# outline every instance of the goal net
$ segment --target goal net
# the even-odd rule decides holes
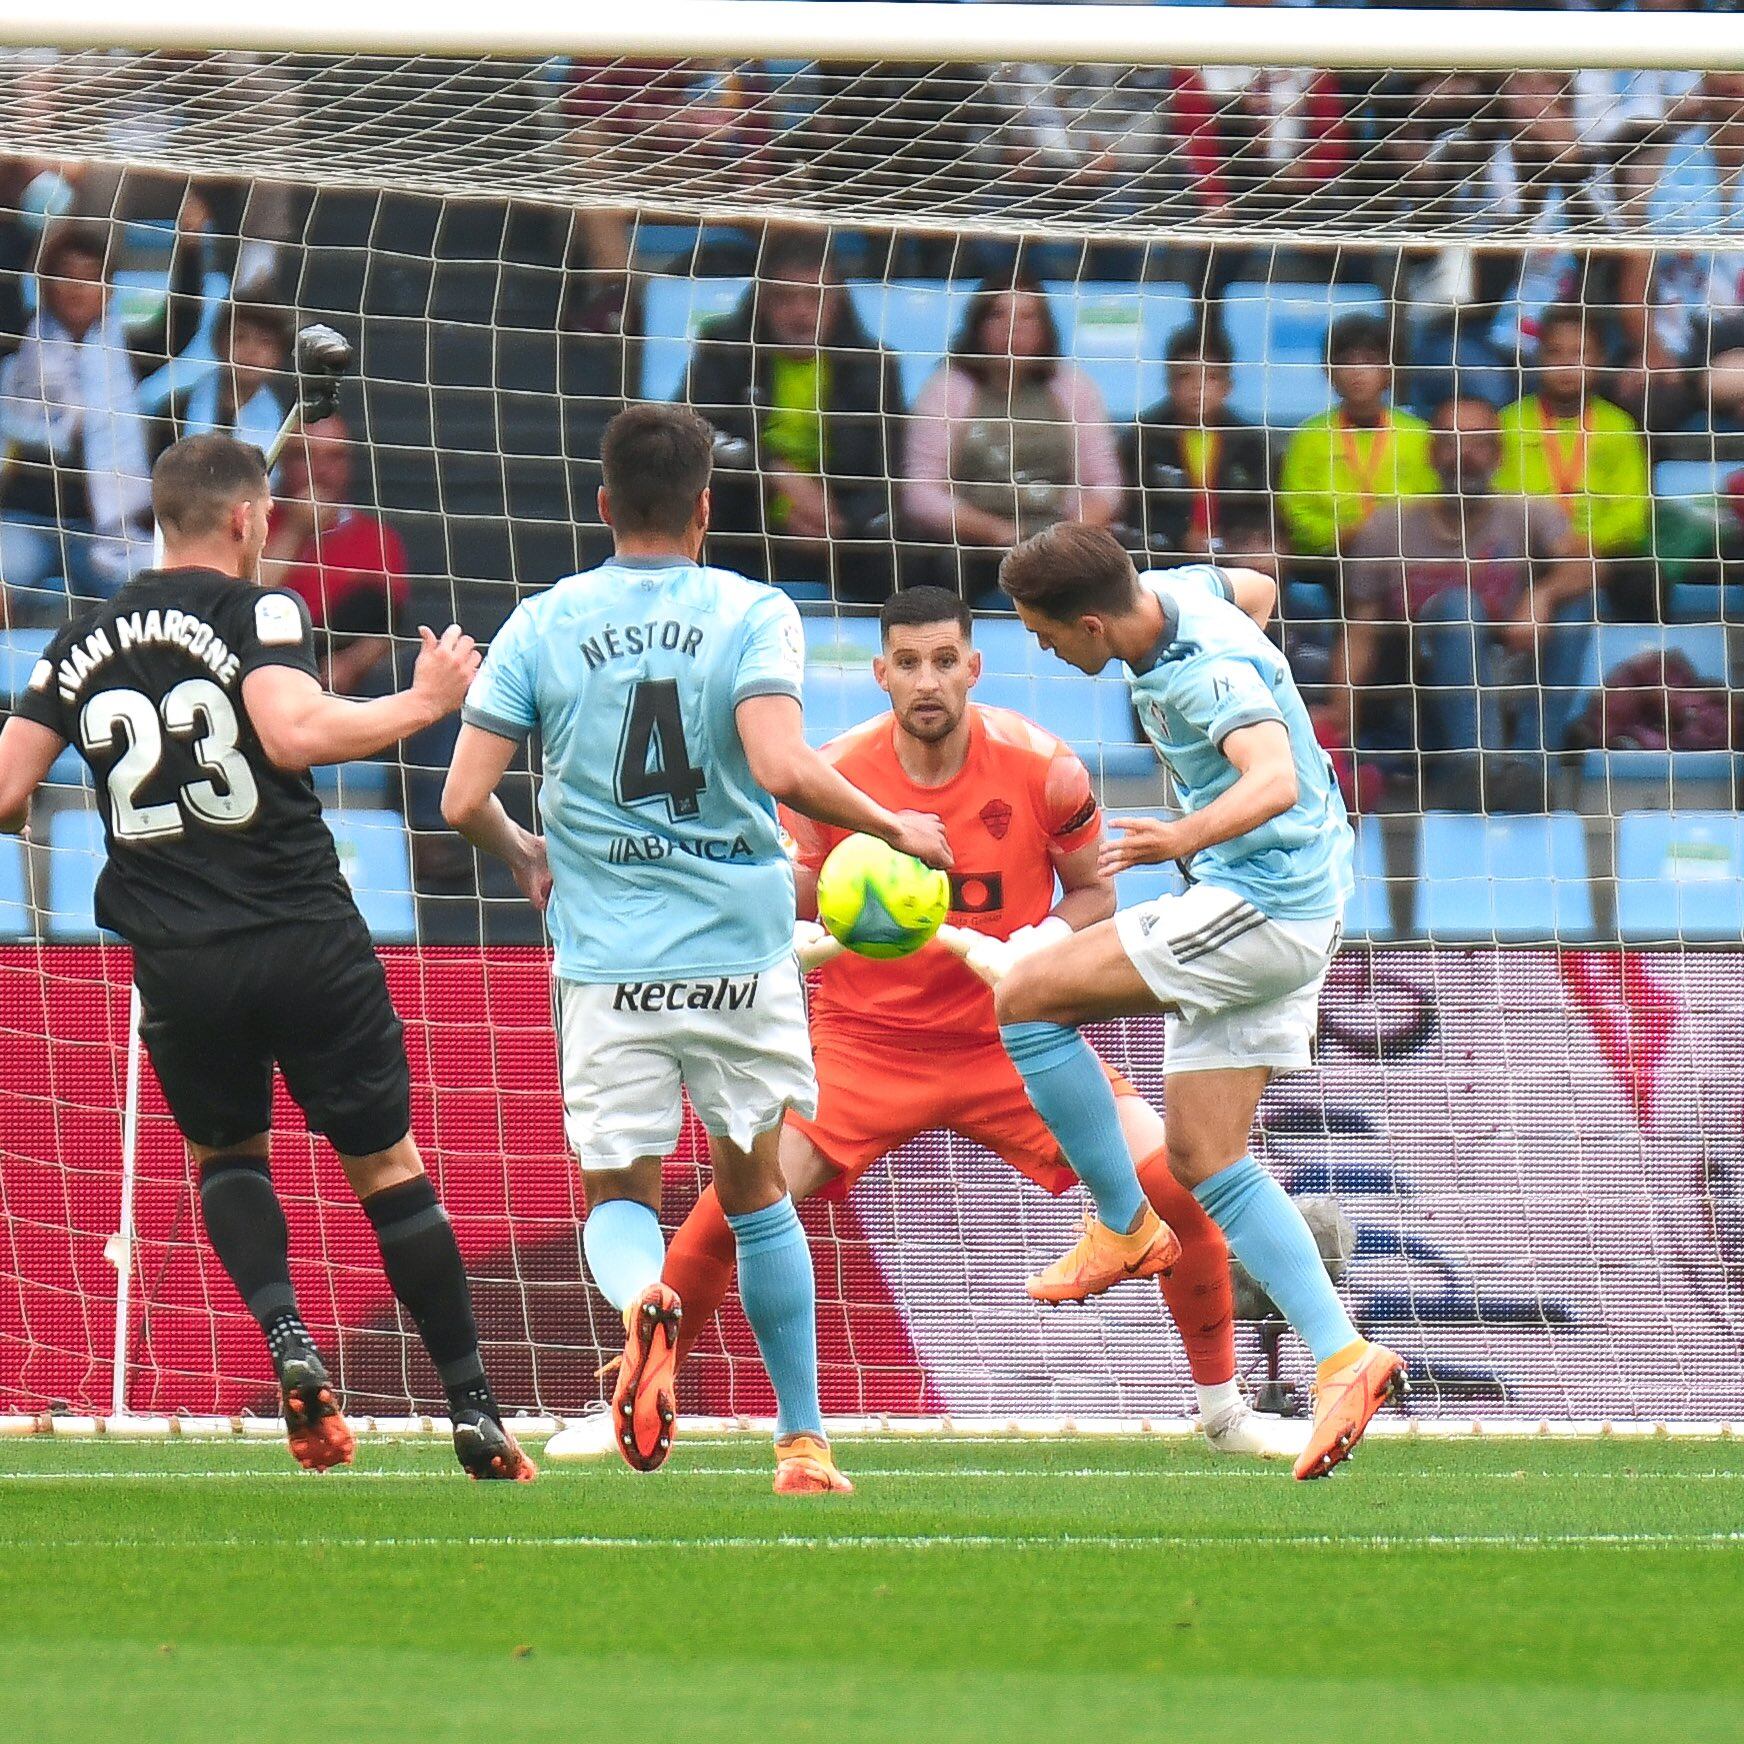
[[[578,23],[548,41],[515,8],[465,38],[391,14],[363,35],[332,6],[270,24],[185,15],[141,30],[93,5],[48,24],[0,15],[0,572],[0,709],[28,680],[56,622],[150,558],[144,469],[174,435],[221,427],[264,442],[288,404],[290,335],[318,319],[356,343],[341,408],[281,460],[268,577],[309,599],[330,683],[357,696],[405,682],[420,622],[491,635],[517,600],[609,552],[594,502],[600,430],[626,400],[689,398],[718,430],[713,560],[788,589],[806,619],[808,731],[820,742],[879,711],[876,605],[897,586],[944,585],[975,606],[983,703],[1022,711],[1078,750],[1111,810],[1169,804],[1117,678],[1086,679],[1039,653],[997,590],[998,556],[1016,538],[1073,515],[1114,527],[1143,565],[1216,560],[1276,577],[1281,635],[1356,818],[1358,891],[1324,1000],[1319,1067],[1267,1092],[1255,1148],[1309,1209],[1358,1323],[1411,1356],[1418,1418],[1698,1422],[1744,1419],[1744,848],[1732,673],[1744,594],[1744,38],[1732,17],[816,5],[670,6],[636,27]],[[88,781],[69,751],[34,808],[28,840],[0,839],[0,1417],[270,1416],[272,1375],[259,1337],[206,1248],[187,1163],[131,1029],[129,955],[92,920],[101,838]],[[439,820],[451,726],[316,778],[408,1032],[418,1137],[471,1267],[492,1379],[511,1408],[564,1417],[587,1407],[620,1333],[582,1265],[580,1177],[566,1153],[539,921]],[[1066,1313],[1034,1310],[1021,1279],[1073,1238],[1078,1196],[1049,1197],[974,1144],[934,1134],[901,1146],[840,1202],[811,1204],[826,1411],[888,1418],[1165,1421],[1192,1412],[1181,1342],[1148,1286]],[[333,1156],[282,1097],[274,1154],[302,1306],[359,1418],[438,1411],[442,1391],[382,1281],[371,1235]],[[764,1414],[772,1400],[734,1300],[684,1375],[687,1410],[711,1418]],[[1301,1404],[1306,1356],[1245,1282],[1237,1292],[1243,1372],[1270,1403]],[[1160,1103],[1162,1027],[1137,1019],[1096,1033],[1107,1058]],[[665,1172],[669,1234],[705,1181],[694,1129]],[[510,808],[530,818],[537,764],[511,773]],[[959,909],[989,901],[960,842]],[[1171,887],[1155,869],[1122,877],[1123,901]]]

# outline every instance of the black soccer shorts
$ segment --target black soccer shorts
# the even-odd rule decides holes
[[[410,1130],[410,1084],[401,1023],[388,994],[384,972],[360,917],[346,920],[289,922],[195,944],[136,949],[134,971],[144,1010],[143,1040],[177,1125],[188,1140],[203,1147],[223,1149],[270,1128],[275,1062],[313,1130],[325,1136],[341,1155],[365,1155],[390,1148]]]

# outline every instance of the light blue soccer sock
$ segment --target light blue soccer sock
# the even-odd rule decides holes
[[[739,1289],[742,1304],[777,1397],[777,1434],[806,1433],[823,1436],[819,1398],[815,1285],[811,1253],[791,1198],[785,1195],[774,1204],[755,1212],[726,1218],[736,1238]]]
[[[1103,1067],[1077,1030],[1044,1021],[1002,1025],[1000,1035],[1036,1110],[1094,1200],[1100,1221],[1121,1234],[1131,1230],[1147,1202],[1120,1124],[1113,1092]]]
[[[1233,1253],[1275,1304],[1321,1364],[1360,1337],[1336,1292],[1306,1221],[1280,1185],[1250,1154],[1195,1187],[1194,1195],[1223,1232]]]
[[[607,1200],[590,1210],[583,1227],[583,1245],[589,1269],[598,1288],[617,1309],[626,1310],[649,1284],[659,1281],[666,1251],[657,1216],[648,1206],[630,1199]]]

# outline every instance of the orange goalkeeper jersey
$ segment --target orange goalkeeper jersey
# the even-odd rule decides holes
[[[930,812],[943,819],[956,862],[950,874],[952,922],[1003,938],[1044,918],[1056,902],[1055,860],[1099,838],[1102,817],[1084,764],[1066,745],[1018,713],[969,704],[970,745],[962,770],[942,787],[919,786],[906,775],[895,752],[895,716],[886,714],[832,740],[821,753],[852,783],[890,809]],[[846,953],[825,966],[811,1005],[816,1028],[870,1027],[903,1044],[923,1049],[940,1039],[991,1040],[996,1032],[991,991],[958,960],[935,944],[898,962],[874,962]],[[847,831],[803,819],[783,808],[782,821],[798,845],[799,863],[815,872]]]

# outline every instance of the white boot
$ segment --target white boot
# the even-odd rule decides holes
[[[1211,1418],[1201,1421],[1200,1428],[1209,1446],[1218,1453],[1278,1460],[1294,1460],[1305,1448],[1312,1425],[1307,1419],[1290,1419],[1255,1411],[1243,1401]]]
[[[592,1408],[579,1417],[568,1421],[546,1444],[542,1456],[546,1461],[581,1463],[608,1458],[616,1454],[613,1420],[609,1408],[602,1404]]]

